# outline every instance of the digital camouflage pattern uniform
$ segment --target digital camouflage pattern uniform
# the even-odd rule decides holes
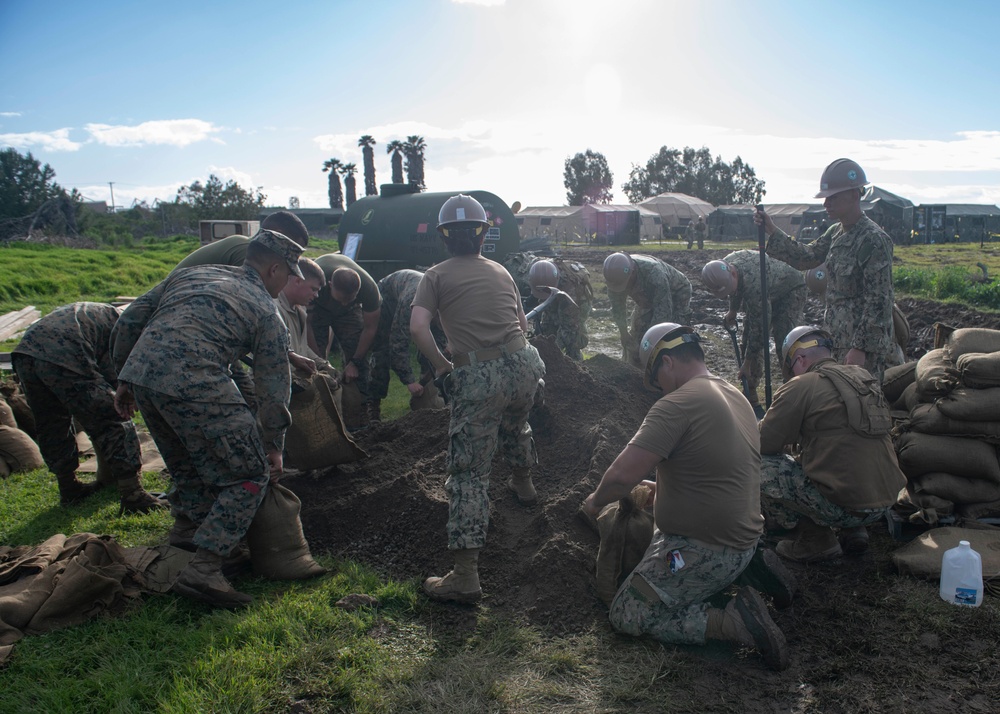
[[[729,254],[722,260],[738,269],[738,284],[736,292],[730,298],[730,312],[737,312],[742,307],[745,313],[743,330],[745,350],[743,358],[743,369],[751,394],[755,393],[763,372],[762,305],[762,290],[760,270],[760,253],[755,250],[741,250]],[[775,347],[779,353],[786,335],[796,326],[800,324],[806,299],[806,288],[802,273],[785,263],[765,256],[766,262],[769,308],[768,323]]]
[[[894,301],[892,278],[893,244],[888,235],[870,218],[864,216],[847,231],[840,223],[832,225],[816,242],[802,244],[777,229],[767,241],[767,254],[800,270],[810,269],[826,262],[827,280],[824,326],[832,335],[834,343],[834,357],[841,363],[849,349],[856,348],[866,352],[865,369],[881,382],[887,361],[893,350],[892,308]]]
[[[405,386],[419,380],[413,373],[411,358],[411,340],[409,327],[413,298],[423,273],[415,270],[405,269],[390,274],[378,281],[378,288],[383,300],[378,329],[372,348],[373,354],[370,393],[375,399],[382,400],[388,395],[391,369]],[[440,348],[446,344],[446,339],[436,320],[432,322],[432,331]],[[430,362],[418,351],[417,359],[423,373],[432,372]]]
[[[174,487],[169,496],[175,518],[187,518],[199,526],[192,540],[196,546],[226,556],[244,536],[261,502],[270,476],[265,450],[281,449],[290,418],[288,410],[290,391],[287,330],[259,274],[252,268],[205,266],[175,271],[168,278],[131,304],[118,321],[113,340],[113,358],[120,371],[120,380],[131,385],[137,403],[173,478]],[[253,354],[257,409],[255,414],[233,381],[229,365],[248,352]]]
[[[132,421],[123,421],[114,408],[114,394],[118,379],[111,357],[110,338],[120,313],[113,305],[99,303],[80,302],[57,308],[28,328],[19,344],[12,352],[12,362],[36,421],[38,446],[49,470],[56,474],[74,473],[80,464],[73,418],[77,419],[107,463],[115,480],[135,479],[141,473],[141,453],[136,430]]]
[[[689,325],[691,318],[690,302],[692,293],[691,283],[682,272],[661,260],[650,256],[632,254],[635,265],[634,282],[627,291],[618,293],[609,291],[613,319],[621,335],[628,333],[629,344],[623,343],[623,349],[637,359],[639,341],[651,325],[667,322]],[[635,304],[631,317],[631,330],[626,321],[626,310],[627,298],[632,298]]]
[[[581,309],[566,292],[558,294],[532,321],[535,325],[535,334],[550,337],[554,340],[558,348],[572,359],[579,361],[583,359],[582,350],[589,342]]]

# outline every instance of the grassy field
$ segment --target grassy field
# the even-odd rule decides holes
[[[727,685],[707,694],[687,686],[707,668],[735,656],[724,650],[700,659],[681,649],[617,637],[606,628],[555,637],[518,624],[483,607],[472,612],[470,628],[449,630],[429,616],[436,607],[419,595],[419,581],[386,581],[360,563],[318,558],[332,573],[304,584],[249,579],[239,585],[256,597],[254,605],[239,613],[215,612],[170,595],[149,597],[125,617],[98,619],[77,627],[19,641],[7,667],[0,672],[0,712],[417,712],[573,712],[746,711],[739,690],[771,692],[775,712],[791,702],[797,712],[881,710],[879,697],[895,697],[924,676],[921,671],[903,672],[881,692],[850,691],[843,686],[859,663],[843,652],[836,660],[809,662],[808,681],[788,684],[744,662]],[[117,251],[82,251],[33,245],[11,247],[0,252],[0,313],[34,303],[45,312],[65,302],[138,294],[160,280],[193,245],[193,238]],[[52,476],[45,469],[0,480],[0,545],[37,544],[54,533],[92,532],[112,535],[125,546],[164,543],[170,517],[165,514],[118,517],[116,495],[109,489],[79,505],[62,509]],[[880,593],[850,627],[876,634],[888,617],[914,636],[928,632],[946,642],[955,627],[931,588],[920,582],[876,572],[860,591]],[[978,261],[1000,276],[998,251],[964,245],[898,247],[899,267],[936,274],[948,267],[972,273]],[[333,606],[343,595],[365,593],[377,597],[379,605],[350,612]],[[394,379],[382,413],[389,418],[407,409],[405,389]],[[824,612],[821,570],[809,604]],[[157,490],[167,486],[158,476],[145,475],[146,487]],[[960,614],[967,631],[977,628],[972,614]],[[981,608],[995,630],[996,607]],[[333,245],[316,245],[309,254],[329,253]],[[885,661],[902,668],[902,660],[892,657]]]

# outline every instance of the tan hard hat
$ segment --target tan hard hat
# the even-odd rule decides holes
[[[449,227],[472,227],[487,228],[489,224],[485,209],[475,198],[462,194],[446,199],[439,212],[437,229],[446,237]]]
[[[708,290],[717,297],[725,297],[730,295],[735,291],[733,278],[735,274],[734,268],[727,263],[721,260],[714,260],[707,263],[703,268],[701,275],[702,281]]]
[[[816,194],[815,198],[824,198],[851,189],[862,189],[868,182],[864,170],[853,160],[842,158],[836,160],[826,167],[821,177],[820,191]]]
[[[603,266],[603,272],[606,282],[609,291],[619,293],[625,291],[634,272],[635,267],[634,262],[630,256],[625,253],[618,252],[609,255],[605,260]]]
[[[550,287],[557,287],[559,280],[559,272],[558,268],[554,262],[547,260],[539,260],[530,265],[528,276],[528,283],[532,290],[536,288],[545,286]]]
[[[652,363],[662,350],[674,349],[684,343],[700,342],[701,338],[693,328],[675,323],[668,323],[655,324],[646,331],[640,343],[640,358],[639,362],[643,369],[643,385],[648,390],[656,392],[661,391],[655,382],[651,373]]]
[[[807,271],[805,275],[805,281],[807,286],[810,291],[816,294],[821,295],[825,294],[827,287],[827,272],[825,263]]]
[[[790,364],[795,355],[799,350],[817,346],[824,346],[832,350],[833,343],[831,334],[819,326],[812,325],[794,327],[787,335],[782,344],[782,361],[783,369],[790,369]],[[807,340],[802,339],[816,335],[815,339]]]

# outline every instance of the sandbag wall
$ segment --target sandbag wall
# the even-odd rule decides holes
[[[956,330],[946,337],[942,346],[932,350],[916,361],[886,370],[883,389],[899,421],[894,440],[900,467],[908,479],[907,487],[900,495],[900,505],[919,512],[924,521],[935,523],[940,516],[954,515],[965,519],[1000,516],[1000,365],[1000,330],[966,328]]]

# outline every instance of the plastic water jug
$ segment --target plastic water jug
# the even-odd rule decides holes
[[[969,541],[961,540],[958,547],[947,550],[943,555],[939,594],[942,599],[952,604],[978,607],[982,602],[984,591],[981,558],[979,554],[971,548]]]

